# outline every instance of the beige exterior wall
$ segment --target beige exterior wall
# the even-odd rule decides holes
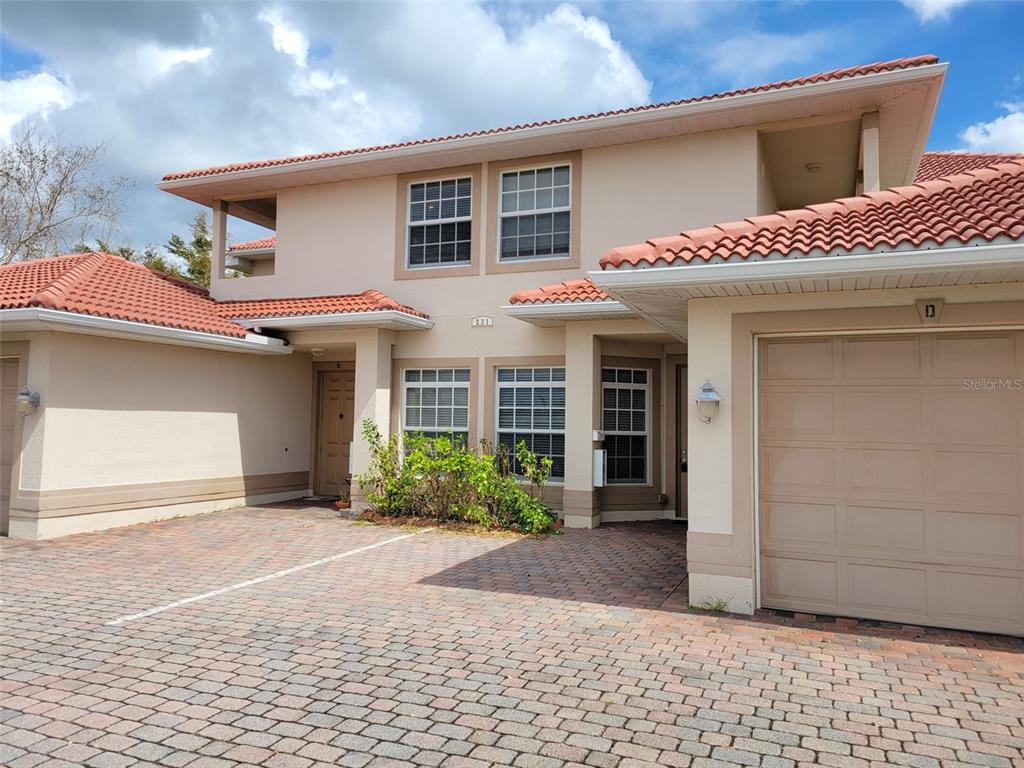
[[[302,495],[308,490],[311,370],[309,355],[298,353],[284,357],[266,357],[119,340],[77,334],[37,333],[20,337],[20,348],[27,346],[26,384],[41,395],[41,409],[24,419],[11,511],[11,535],[34,538],[209,510],[259,500]]]
[[[277,249],[273,275],[214,281],[213,294],[218,299],[284,297],[355,293],[374,288],[430,314],[435,320],[451,316],[465,318],[481,313],[494,314],[516,290],[581,277],[585,271],[597,268],[600,257],[612,247],[682,230],[745,217],[758,213],[757,131],[752,128],[677,137],[594,149],[550,158],[573,163],[574,179],[578,181],[578,205],[573,211],[574,239],[579,241],[578,266],[542,259],[513,273],[487,273],[497,249],[494,220],[497,215],[496,164],[437,170],[437,178],[479,167],[474,194],[474,243],[480,274],[468,274],[460,267],[450,276],[431,268],[427,274],[443,276],[408,280],[409,271],[396,270],[395,256],[404,239],[401,185],[411,177],[388,176],[288,189],[277,193]],[[526,166],[544,162],[544,158],[523,159]],[[517,163],[501,162],[501,168],[516,168]]]
[[[941,297],[945,302],[939,328],[1024,326],[1024,284],[997,285],[690,300],[688,304],[688,386],[692,393],[709,377],[724,400],[719,413],[709,425],[699,421],[693,403],[689,402],[689,516],[688,559],[691,604],[698,605],[708,600],[725,599],[732,611],[751,612],[757,604],[755,564],[757,547],[754,517],[754,335],[758,333],[829,332],[881,329],[930,329],[922,324],[914,300]]]

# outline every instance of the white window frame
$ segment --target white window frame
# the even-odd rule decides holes
[[[475,234],[473,230],[473,196],[476,192],[473,175],[464,173],[449,176],[412,180],[407,183],[406,196],[406,212],[404,262],[406,270],[418,270],[444,268],[466,267],[472,265],[472,245]],[[457,261],[449,263],[411,264],[410,257],[411,237],[411,227],[416,226],[439,225],[457,223],[469,222],[470,226],[470,258],[465,261]],[[457,181],[468,178],[470,183],[470,211],[467,215],[434,220],[411,221],[411,207],[413,203],[411,195],[411,190],[414,185],[437,183],[442,183],[446,181]]]
[[[498,446],[498,437],[500,432],[510,432],[518,434],[541,435],[550,435],[561,434],[564,440],[567,434],[564,425],[561,430],[551,429],[518,428],[514,426],[510,428],[501,428],[499,423],[500,419],[500,391],[503,386],[514,389],[525,388],[561,387],[569,397],[565,379],[558,381],[539,382],[535,381],[523,382],[518,381],[506,382],[499,381],[499,371],[506,370],[520,370],[527,369],[534,370],[547,368],[551,370],[560,369],[565,372],[565,364],[555,365],[503,365],[495,368],[494,375],[495,379],[494,402],[494,445]],[[563,476],[551,479],[550,484],[559,485],[564,484],[564,473]],[[563,452],[563,463],[567,458],[567,452]]]
[[[444,434],[451,433],[465,434],[467,447],[469,443],[470,427],[472,419],[472,369],[465,366],[446,366],[434,367],[427,366],[423,367],[412,367],[401,370],[401,404],[399,436],[403,443],[407,433],[437,433]],[[467,394],[467,422],[465,428],[447,427],[425,427],[421,424],[417,427],[410,428],[407,422],[408,392],[410,387],[424,388],[424,384],[433,388],[442,387],[465,387]],[[408,371],[431,371],[438,372],[444,370],[453,370],[453,380],[449,382],[434,381],[430,382],[411,382],[407,380]],[[469,378],[464,382],[455,380],[456,371],[468,371]],[[422,410],[423,406],[421,402],[417,407]],[[436,404],[428,407],[437,408]],[[453,422],[455,405],[453,405]]]
[[[607,480],[609,485],[632,487],[651,485],[652,467],[652,388],[653,370],[648,368],[624,366],[609,366],[601,366],[601,427],[605,436],[644,437],[646,454],[645,463],[645,476],[643,480]],[[645,428],[642,432],[634,430],[610,430],[604,429],[604,393],[606,389],[623,390],[621,389],[640,390],[645,391],[645,408],[644,412]],[[645,371],[647,380],[645,384],[638,384],[631,382],[604,382],[604,374],[605,370],[628,370],[632,372]],[[611,457],[607,455],[606,460],[611,461]]]
[[[509,264],[543,262],[553,262],[572,259],[574,217],[572,212],[573,192],[573,163],[569,160],[564,161],[541,163],[532,165],[503,168],[498,171],[496,210],[498,216],[496,242],[496,261],[500,264]],[[502,257],[502,223],[505,218],[518,217],[522,215],[534,215],[544,213],[561,213],[568,212],[570,216],[569,243],[569,252],[565,254],[506,259]],[[503,178],[505,174],[560,168],[569,167],[569,205],[547,208],[505,213],[502,208]]]

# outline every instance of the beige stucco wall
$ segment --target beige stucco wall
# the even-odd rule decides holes
[[[12,534],[33,537],[89,529],[116,511],[118,520],[132,522],[212,508],[257,497],[300,495],[308,486],[311,397],[311,363],[307,354],[268,357],[60,333],[33,333],[28,338],[28,386],[42,396],[38,412],[25,418],[15,498],[12,502]]]
[[[536,270],[503,274],[487,273],[498,243],[491,241],[497,193],[489,166],[482,167],[474,193],[479,203],[478,220],[474,220],[474,236],[479,254],[480,275],[396,280],[395,267],[396,239],[405,235],[397,229],[399,179],[389,176],[287,189],[277,194],[277,250],[273,275],[214,281],[213,295],[219,299],[306,296],[355,293],[374,288],[427,313],[439,323],[450,317],[465,318],[481,313],[494,314],[515,291],[584,276],[610,248],[757,213],[757,134],[753,128],[678,137],[586,150],[579,154],[580,205],[573,213],[580,235],[579,267],[551,269],[552,262],[538,262]],[[512,322],[505,327],[513,337],[525,324]]]
[[[719,413],[709,425],[699,421],[693,402],[688,403],[689,459],[688,509],[689,513],[688,565],[690,572],[690,599],[693,604],[720,598],[727,601],[731,610],[749,612],[756,606],[754,513],[753,502],[753,334],[759,332],[795,332],[898,328],[923,328],[914,301],[920,298],[944,298],[942,326],[955,327],[978,324],[1024,325],[1024,284],[997,285],[809,294],[780,296],[697,299],[688,302],[688,387],[692,393],[709,377],[724,400]]]

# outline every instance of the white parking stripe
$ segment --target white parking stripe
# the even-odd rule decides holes
[[[106,626],[113,626],[151,616],[169,610],[198,602],[210,598],[272,580],[320,565],[350,557],[367,551],[393,543],[433,530],[431,527],[418,532],[394,537],[389,539],[307,563],[282,570],[270,574],[190,597],[134,614],[120,617],[111,621],[106,622]]]

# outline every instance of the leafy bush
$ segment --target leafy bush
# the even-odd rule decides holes
[[[555,516],[539,498],[551,472],[551,458],[535,456],[522,441],[516,448],[514,461],[504,447],[494,450],[484,442],[477,451],[448,436],[430,438],[414,434],[404,439],[404,456],[397,434],[384,439],[375,423],[364,420],[362,434],[372,450],[369,470],[356,478],[365,491],[367,501],[376,513],[388,516],[422,517],[448,522],[464,522],[528,533],[542,533],[553,529]],[[517,467],[529,484],[525,489],[512,468]]]

